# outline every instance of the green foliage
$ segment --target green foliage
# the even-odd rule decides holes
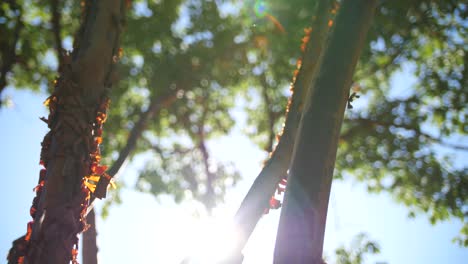
[[[105,125],[103,149],[105,164],[112,164],[127,143],[129,134],[155,100],[160,102],[160,107],[145,124],[131,157],[140,153],[150,154],[152,158],[141,172],[136,188],[155,194],[172,194],[178,202],[190,197],[206,203],[206,191],[209,186],[202,147],[205,141],[229,132],[235,121],[231,112],[238,97],[244,99],[248,116],[246,132],[263,150],[271,148],[273,135],[280,131],[289,88],[300,52],[301,39],[305,28],[310,26],[314,8],[309,1],[300,0],[280,1],[258,1],[138,0],[132,2],[122,43],[123,52],[118,72],[119,82],[110,93],[112,101],[108,121]],[[381,1],[355,76],[355,83],[361,87],[362,98],[357,101],[355,109],[348,111],[343,127],[336,167],[336,178],[350,177],[363,182],[373,192],[386,191],[409,208],[410,214],[426,213],[432,223],[455,218],[465,223],[457,240],[460,245],[468,246],[468,184],[466,163],[454,162],[467,153],[468,116],[467,100],[468,60],[467,47],[468,5],[452,0]],[[14,47],[15,59],[7,75],[8,84],[17,88],[45,90],[53,79],[58,66],[53,31],[58,29],[51,22],[51,1],[3,1],[0,5],[0,67],[4,67],[9,48]],[[77,1],[60,1],[60,34],[65,48],[70,49],[73,34],[78,26],[81,10]],[[230,165],[219,164],[215,157],[208,157],[216,179],[213,183],[217,201],[221,201],[225,190],[237,181],[238,175]],[[409,70],[416,78],[415,84],[408,90],[391,85],[396,72]],[[13,41],[15,28],[18,23],[22,25],[17,42]]]
[[[141,172],[137,187],[138,190],[151,193],[155,195],[168,194],[174,196],[175,201],[179,203],[185,199],[196,200],[206,205],[210,203],[210,199],[212,199],[207,191],[208,186],[204,184],[207,180],[202,153],[199,148],[184,148],[176,143],[170,150],[162,149],[157,146],[154,150],[159,154],[155,158],[149,159]],[[210,164],[208,170],[217,176],[212,183],[214,187],[215,203],[223,202],[223,197],[226,189],[235,185],[240,176],[232,164],[224,164],[210,160]]]
[[[105,146],[104,153],[113,153],[114,158],[127,142],[129,132],[148,109],[154,100],[160,100],[163,107],[147,122],[143,133],[131,155],[150,151],[154,156],[141,173],[137,183],[137,188],[155,195],[171,194],[178,203],[188,197],[200,201],[210,208],[208,200],[221,201],[226,189],[237,181],[238,173],[226,165],[220,164],[214,157],[209,157],[209,162],[216,170],[212,171],[216,180],[208,182],[204,159],[199,146],[211,138],[228,133],[235,123],[229,111],[233,108],[236,95],[240,89],[233,86],[240,81],[241,75],[238,70],[245,61],[244,42],[234,40],[240,31],[240,25],[236,23],[234,17],[221,15],[218,5],[214,2],[196,1],[138,1],[128,16],[128,24],[123,44],[124,55],[121,60],[121,76],[126,76],[112,93],[112,104],[110,117],[106,125],[107,137],[114,139]],[[184,147],[191,150],[180,153],[180,144],[174,144],[183,137]],[[215,197],[207,198],[207,189],[213,189]],[[164,145],[160,142],[170,142]]]
[[[162,157],[160,153],[151,151],[162,141],[185,138],[185,146],[193,146],[192,152],[180,158],[186,162],[186,166],[194,164],[192,177],[199,189],[191,196],[205,203],[207,198],[202,198],[202,190],[213,189],[216,201],[221,200],[227,186],[233,185],[239,177],[237,172],[228,165],[219,164],[214,157],[207,157],[214,168],[215,180],[210,183],[206,181],[206,171],[194,168],[204,164],[205,157],[201,158],[199,146],[211,138],[228,133],[235,123],[229,111],[233,108],[236,95],[241,88],[234,87],[242,76],[239,70],[246,61],[244,41],[235,39],[242,31],[241,26],[232,15],[222,14],[220,8],[225,2],[195,1],[133,1],[127,16],[126,29],[122,43],[123,54],[116,78],[121,82],[113,88],[110,95],[112,102],[108,120],[105,125],[104,140],[102,152],[106,154],[102,161],[111,165],[128,143],[130,132],[149,109],[151,102],[160,102],[159,110],[152,113],[151,119],[144,121],[143,129],[139,134],[136,147],[131,149],[130,158],[139,153],[151,153],[161,160],[159,165],[165,164],[164,177],[172,179],[165,183],[157,179],[163,175],[148,172],[150,165],[140,176],[137,187],[145,181],[155,184],[150,190],[154,195],[158,195],[164,190],[180,201],[185,190],[181,175],[182,167],[168,164],[179,160],[172,158]],[[24,57],[27,63],[14,62],[8,83],[16,88],[45,89],[54,78],[57,67],[57,51],[53,31],[59,30],[63,39],[62,46],[71,49],[72,32],[76,30],[81,14],[80,6],[74,1],[60,1],[60,27],[51,23],[51,3],[20,1],[18,6],[23,12],[20,20],[24,25],[17,45],[18,57]],[[7,16],[5,25],[13,23],[17,15],[11,15],[9,4],[3,4],[1,16]],[[164,152],[177,152],[177,147],[171,143],[164,147]],[[114,192],[114,197],[119,198],[119,192]],[[33,68],[35,74],[29,74]]]
[[[379,245],[375,242],[368,239],[366,234],[360,232],[353,240],[350,248],[347,249],[343,246],[335,250],[336,260],[336,264],[359,264],[364,263],[366,254],[376,254],[380,253],[380,249]]]
[[[348,114],[348,119],[343,128],[342,141],[337,162],[338,176],[351,175],[367,184],[369,190],[374,192],[385,191],[390,193],[399,201],[409,207],[411,216],[418,212],[427,213],[432,224],[453,217],[460,219],[464,224],[459,240],[466,240],[467,215],[468,189],[467,169],[466,164],[456,164],[456,160],[466,154],[468,129],[466,122],[468,115],[466,92],[463,87],[467,86],[466,34],[468,10],[466,6],[455,1],[391,1],[382,5],[379,9],[374,26],[374,30],[370,38],[371,44],[362,57],[361,66],[356,75],[356,81],[364,87],[363,93],[370,99],[367,106]],[[404,90],[399,87],[389,87],[391,79],[396,70],[413,70],[417,82],[408,90]]]
[[[0,41],[0,47],[1,51],[0,60],[2,71],[6,69],[7,82],[6,84],[16,88],[36,90],[44,89],[55,77],[58,64],[54,48],[56,45],[52,32],[51,17],[51,7],[48,1],[40,2],[25,0],[18,1],[4,1],[0,6],[0,34],[2,37]],[[70,40],[79,23],[79,6],[72,1],[66,1],[59,7],[62,12],[60,30],[62,39]],[[6,65],[8,55],[14,57],[11,65]],[[15,40],[15,33],[17,29],[19,36]]]
[[[343,128],[336,167],[336,178],[351,177],[366,184],[369,190],[375,192],[386,191],[410,208],[410,216],[419,213],[427,213],[432,224],[454,217],[465,223],[458,241],[466,244],[468,190],[467,171],[466,165],[458,162],[468,150],[466,121],[468,117],[466,89],[468,76],[467,66],[466,39],[468,7],[456,1],[421,1],[384,1],[378,8],[372,29],[368,37],[369,44],[363,52],[355,77],[355,85],[361,87],[359,102],[360,106],[348,112]],[[274,15],[287,29],[288,34],[300,35],[302,28],[309,25],[313,7],[306,5],[304,0],[290,5],[268,4],[267,11]],[[262,148],[267,140],[264,135],[268,132],[268,115],[249,110],[249,134]],[[290,76],[294,67],[287,65],[297,57],[293,50],[299,45],[283,45],[277,50],[268,46],[268,52],[285,58],[276,60],[270,67],[277,68],[289,67]],[[416,77],[416,83],[408,91],[391,85],[395,73],[409,70]],[[277,76],[276,89],[282,93],[287,87],[283,82],[292,78],[286,74]],[[279,34],[270,34],[267,42],[281,42]],[[259,91],[256,104],[261,106],[261,96]],[[289,25],[295,25],[290,32]],[[255,29],[260,30],[260,22]],[[367,100],[365,106],[360,102]],[[301,10],[299,16],[295,10]]]

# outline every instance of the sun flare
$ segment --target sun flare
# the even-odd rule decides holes
[[[230,219],[215,217],[209,217],[205,218],[192,220],[190,231],[191,230],[187,236],[188,247],[186,249],[187,258],[182,263],[200,264],[219,263],[232,253],[233,249],[238,238],[237,233]]]

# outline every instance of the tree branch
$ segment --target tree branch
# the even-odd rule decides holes
[[[112,165],[107,171],[108,175],[114,178],[119,172],[122,167],[126,162],[128,158],[135,148],[138,140],[146,128],[148,121],[152,119],[161,109],[169,107],[171,104],[177,100],[177,91],[173,91],[164,96],[160,97],[155,96],[151,101],[149,106],[147,110],[141,114],[139,119],[135,124],[130,132],[125,145],[120,151],[117,158]],[[95,196],[91,196],[89,204],[87,214],[93,208],[94,204]]]
[[[268,142],[265,148],[265,149],[269,154],[273,149],[273,145],[275,137],[274,128],[275,119],[275,115],[273,111],[272,113],[271,106],[272,104],[268,94],[268,84],[266,80],[266,76],[265,72],[263,72],[260,77],[261,85],[262,97],[264,101],[265,105],[265,109],[267,113],[268,119],[268,123],[269,127],[268,132],[269,134],[268,138]]]
[[[184,155],[189,153],[193,151],[195,149],[185,148],[187,149],[183,148],[184,149],[178,148],[174,149],[170,152],[168,153],[164,153],[164,150],[160,148],[160,147],[156,145],[152,145],[151,148],[161,156],[163,156],[169,154],[170,156],[179,154],[180,155]]]
[[[202,137],[200,140],[198,147],[202,154],[204,167],[206,176],[206,191],[205,196],[204,203],[209,215],[211,215],[213,209],[215,205],[215,197],[213,185],[214,184],[215,176],[214,174],[210,172],[209,165],[209,154],[206,146],[205,139]]]
[[[63,54],[64,50],[62,45],[61,30],[61,17],[59,3],[60,5],[59,0],[50,0],[51,13],[52,13],[51,19],[52,31],[54,36],[56,53],[57,53],[58,63],[58,67],[60,71],[60,69],[63,63]]]
[[[151,101],[149,106],[147,110],[141,114],[139,119],[134,126],[130,132],[125,145],[119,153],[118,157],[108,171],[108,173],[112,178],[118,173],[120,169],[136,146],[138,140],[146,128],[148,121],[152,119],[161,109],[166,108],[170,105],[177,100],[176,91],[174,91],[162,97],[154,97]]]
[[[198,129],[198,136],[199,140],[198,149],[202,152],[203,161],[206,177],[206,191],[205,195],[204,204],[210,216],[215,205],[215,196],[213,184],[214,184],[215,176],[214,174],[210,172],[209,165],[209,154],[206,146],[205,137],[205,132],[204,130],[206,117],[208,113],[207,105],[204,104],[203,111]]]

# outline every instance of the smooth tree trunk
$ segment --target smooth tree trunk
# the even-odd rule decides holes
[[[49,118],[44,120],[48,123],[50,130],[42,142],[41,162],[45,168],[41,177],[37,196],[38,200],[33,202],[34,210],[30,210],[35,220],[29,226],[31,231],[25,236],[26,248],[25,255],[15,259],[9,257],[9,263],[20,262],[30,264],[62,264],[76,262],[76,256],[78,241],[77,235],[87,227],[84,217],[89,193],[84,178],[94,173],[93,164],[101,158],[97,156],[102,133],[101,126],[105,119],[105,111],[108,105],[107,94],[115,78],[115,65],[119,56],[119,42],[121,29],[123,25],[125,0],[89,0],[85,2],[85,12],[81,27],[76,37],[73,54],[64,54],[60,75],[55,84],[55,90],[48,102],[50,111]],[[25,248],[13,248],[11,252],[19,252]]]
[[[97,264],[98,260],[97,255],[98,257],[97,237],[96,219],[95,210],[91,210],[86,217],[87,223],[89,227],[83,234],[83,243],[82,252],[83,256],[82,258],[83,264]]]
[[[261,217],[269,207],[269,203],[270,199],[275,192],[280,181],[286,177],[290,162],[297,130],[302,112],[305,97],[311,85],[313,76],[325,43],[328,30],[327,24],[329,20],[328,14],[332,8],[332,0],[322,0],[317,3],[315,14],[317,14],[314,19],[309,34],[303,42],[304,55],[301,59],[301,65],[294,80],[291,88],[293,93],[288,106],[286,119],[282,133],[278,144],[271,154],[271,156],[253,183],[236,214],[234,219],[236,231],[238,232],[239,238],[233,251],[233,256],[230,263],[240,263],[242,258],[241,252]]]
[[[325,227],[329,197],[340,130],[348,97],[354,71],[369,27],[375,10],[376,0],[343,0],[331,37],[313,81],[313,87],[307,97],[294,148],[287,186],[279,224],[274,255],[274,263],[280,264],[287,263],[303,263],[314,264],[323,263],[322,256]]]

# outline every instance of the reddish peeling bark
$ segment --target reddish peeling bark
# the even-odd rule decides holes
[[[150,105],[146,111],[141,114],[139,119],[130,132],[127,139],[126,144],[119,153],[118,157],[108,171],[108,175],[112,177],[118,174],[124,164],[128,159],[128,158],[135,148],[138,140],[146,128],[147,124],[161,109],[166,108],[170,105],[177,99],[176,92],[174,92],[167,95],[159,97],[154,97],[151,101]],[[97,234],[95,225],[96,219],[96,213],[91,209],[94,198],[91,196],[89,212],[86,217],[89,228],[86,232],[83,233],[83,264],[94,264],[98,263],[97,253],[98,255]]]
[[[173,91],[163,96],[157,96],[153,97],[147,110],[141,113],[139,118],[130,132],[127,138],[125,146],[121,150],[116,160],[108,170],[107,172],[110,177],[115,177],[121,170],[123,166],[135,148],[139,139],[140,139],[142,134],[145,130],[149,121],[163,109],[168,107],[177,100],[177,91]],[[88,213],[86,217],[89,228],[86,232],[83,233],[83,241],[82,245],[83,255],[83,264],[94,264],[98,262],[97,253],[98,255],[97,234],[94,224],[96,221],[96,215],[92,209],[95,197],[93,195],[90,199],[90,204],[88,208]]]
[[[75,41],[73,54],[64,54],[59,77],[55,83],[55,90],[47,102],[50,110],[49,118],[45,119],[50,129],[49,133],[45,136],[42,144],[41,163],[45,168],[41,173],[36,197],[31,211],[34,221],[29,224],[27,234],[23,240],[26,246],[18,257],[9,256],[9,263],[62,264],[76,261],[78,241],[77,235],[87,227],[85,217],[90,192],[108,179],[104,166],[99,165],[100,156],[99,145],[102,140],[102,124],[105,120],[108,103],[107,94],[112,85],[115,65],[119,55],[118,47],[124,15],[125,0],[90,0],[86,2],[85,16]],[[21,252],[19,248],[14,246],[13,252]]]

